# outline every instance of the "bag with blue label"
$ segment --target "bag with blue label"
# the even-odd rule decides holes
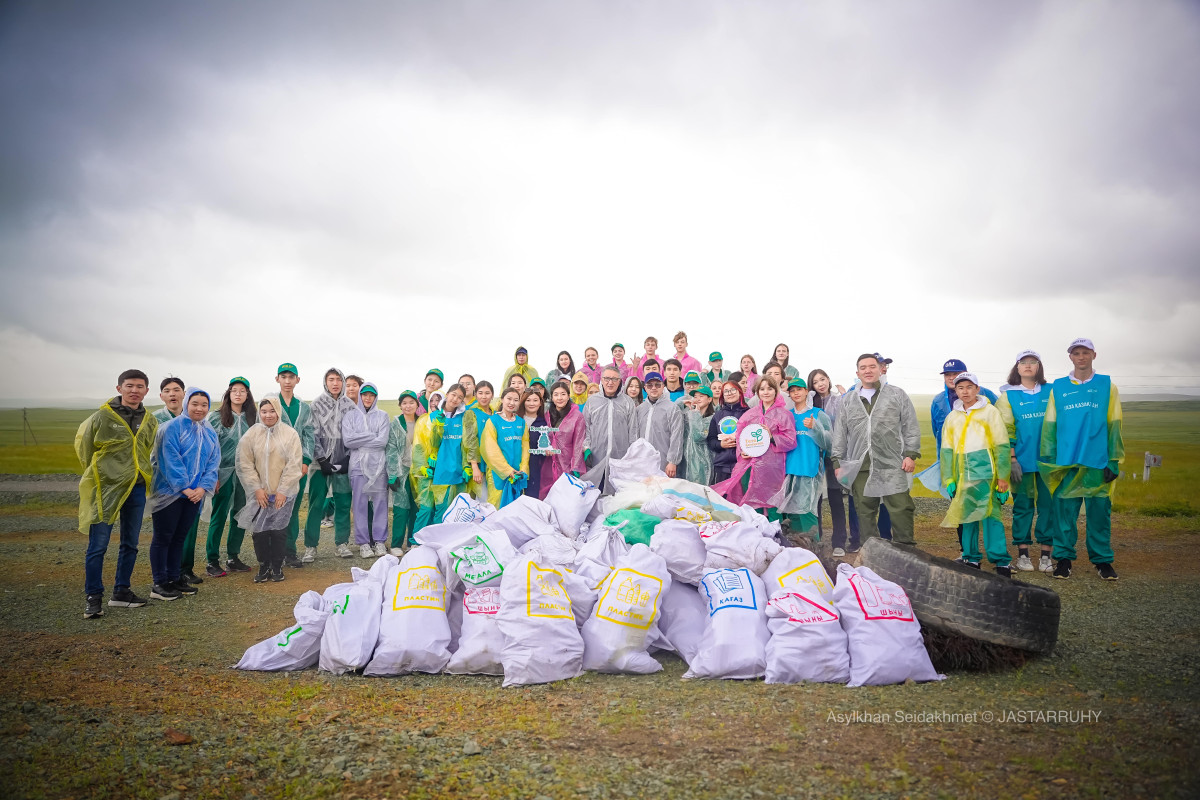
[[[236,665],[235,669],[262,671],[285,671],[302,670],[316,665],[319,658],[323,631],[330,612],[330,604],[316,591],[306,591],[299,599],[294,608],[295,624],[286,628],[277,635],[250,647]]]
[[[752,679],[764,676],[766,663],[765,649],[769,636],[766,620],[766,604],[765,587],[760,577],[745,567],[736,569],[720,569],[707,572],[701,580],[700,593],[708,601],[708,616],[699,651],[691,662],[683,678],[736,679]]]

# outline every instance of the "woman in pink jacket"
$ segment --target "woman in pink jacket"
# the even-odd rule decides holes
[[[539,499],[544,500],[555,481],[563,474],[569,472],[578,477],[584,470],[584,452],[585,424],[583,415],[578,406],[571,400],[566,382],[559,382],[552,385],[550,402],[546,413],[547,421],[551,427],[559,428],[558,432],[549,434],[551,446],[561,452],[545,459],[542,466],[542,476],[539,489]]]
[[[773,521],[781,517],[768,501],[783,485],[786,475],[786,454],[795,448],[797,439],[793,416],[785,406],[777,384],[771,377],[763,376],[757,380],[755,391],[759,403],[744,413],[739,420],[737,430],[737,460],[731,478],[712,487],[732,502],[752,506]],[[750,456],[744,453],[741,446],[741,434],[746,427],[753,424],[763,425],[769,433],[770,443],[766,452],[758,456]]]

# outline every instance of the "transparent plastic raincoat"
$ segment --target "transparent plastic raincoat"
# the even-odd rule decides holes
[[[271,395],[266,398],[275,408],[280,420],[270,427],[260,420],[241,438],[236,451],[235,471],[243,487],[247,501],[244,507],[237,512],[236,519],[239,525],[252,533],[288,529],[293,508],[298,499],[303,461],[303,450],[299,434],[286,424],[282,405],[277,396]],[[270,498],[280,494],[288,499],[282,508],[276,508],[273,502],[269,502],[267,508],[260,508],[254,494],[260,489],[265,490]]]
[[[868,497],[881,497],[908,492],[911,486],[911,476],[902,470],[903,459],[910,456],[915,462],[920,456],[920,432],[914,407],[908,395],[901,388],[882,382],[873,399],[873,409],[869,414],[856,389],[840,398],[833,431],[832,460],[843,471],[838,481],[849,490],[862,467],[864,459],[870,457],[869,474],[862,493]]]
[[[792,413],[785,407],[782,395],[777,395],[771,406],[765,409],[760,404],[749,409],[740,418],[736,434],[740,438],[743,429],[750,424],[762,424],[768,431],[771,439],[767,452],[760,456],[748,459],[743,457],[740,444],[737,448],[738,454],[730,479],[712,487],[732,502],[750,506],[754,508],[768,508],[772,506],[771,499],[778,493],[784,482],[786,467],[786,454],[796,447],[796,432]],[[741,484],[742,477],[748,470],[750,474],[748,487],[743,491]]]
[[[945,420],[940,457],[942,484],[948,490],[951,484],[955,484],[955,492],[941,526],[950,527],[986,519],[1000,520],[1002,503],[996,497],[998,480],[1009,480],[1011,449],[1007,430],[1000,412],[981,394],[973,407],[965,411],[961,401],[955,401],[954,409]]]
[[[345,447],[342,437],[342,421],[345,415],[355,410],[356,406],[345,394],[344,375],[340,370],[333,369],[343,380],[342,392],[336,397],[330,394],[323,381],[321,394],[309,405],[313,446],[313,461],[323,458],[329,458],[335,460],[344,455]],[[335,494],[346,494],[350,492],[348,472],[327,476]]]
[[[162,426],[156,436],[153,453],[154,474],[147,500],[147,510],[154,513],[178,500],[186,489],[204,489],[207,496],[212,496],[216,488],[222,455],[219,437],[209,421],[195,422],[184,413]],[[208,394],[197,388],[190,388],[185,392],[184,409],[196,393]]]
[[[567,413],[557,425],[559,432],[549,434],[552,448],[560,450],[558,454],[547,457],[543,463],[539,492],[539,499],[544,499],[556,480],[564,473],[581,473],[585,470],[584,455],[585,426],[583,414],[574,402],[569,402]],[[548,424],[552,424],[548,416]]]
[[[647,439],[659,453],[660,459],[659,469],[664,469],[668,463],[680,465],[683,455],[684,422],[682,412],[669,397],[665,389],[657,403],[648,398],[635,408],[635,414],[637,429],[637,437]]]
[[[412,464],[412,453],[413,435],[420,421],[420,417],[409,425],[402,414],[390,422],[388,442],[385,451],[388,480],[402,485],[408,480]],[[410,509],[412,505],[410,492],[400,488],[392,493],[392,503],[395,508]]]
[[[815,526],[818,502],[827,492],[825,468],[825,457],[832,441],[832,427],[829,416],[821,409],[809,409],[802,413],[792,411],[797,440],[796,447],[786,455],[786,477],[782,488],[770,501],[782,514],[796,514],[803,518],[805,529]],[[805,419],[813,419],[813,425],[810,429],[805,423]]]
[[[712,455],[708,447],[707,441],[712,415],[702,416],[698,411],[684,406],[681,410],[683,415],[685,432],[683,453],[684,473],[682,477],[688,481],[708,486],[712,477]]]
[[[588,398],[583,409],[585,428],[584,448],[591,451],[591,457],[587,460],[588,472],[582,477],[597,486],[602,486],[604,495],[612,495],[616,490],[606,479],[610,459],[623,457],[631,444],[637,437],[637,428],[635,416],[636,405],[623,391],[618,391],[615,397],[608,398],[602,391]]]
[[[282,399],[278,394],[270,395],[279,399],[280,406],[283,410],[281,414],[281,421],[296,431],[300,438],[304,464],[310,464],[314,459],[314,450],[315,444],[310,404],[305,402],[294,396],[291,404],[285,406]],[[296,416],[295,422],[293,424],[290,414],[294,412]]]
[[[346,413],[342,420],[342,432],[343,444],[350,452],[350,478],[365,477],[364,492],[373,495],[385,494],[388,490],[388,476],[386,450],[390,434],[391,420],[387,412],[380,407],[377,400],[368,410],[362,400],[362,391],[374,390],[378,398],[377,389],[373,383],[367,382],[363,386],[355,409]]]
[[[84,472],[80,481],[79,530],[86,534],[94,523],[116,524],[121,508],[140,478],[147,487],[151,485],[153,472],[152,454],[159,421],[146,412],[135,436],[129,425],[113,409],[109,401],[80,425],[75,438],[75,453]]]
[[[208,422],[220,440],[221,458],[218,480],[219,486],[224,486],[234,472],[237,447],[242,437],[251,427],[244,412],[234,413],[232,427],[226,428],[222,425],[220,410],[213,410],[208,416]]]

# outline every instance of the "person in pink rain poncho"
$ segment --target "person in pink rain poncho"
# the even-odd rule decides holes
[[[778,512],[770,506],[770,499],[782,488],[786,475],[786,454],[796,447],[797,439],[793,416],[786,407],[777,384],[772,378],[763,376],[756,382],[756,395],[760,402],[745,412],[739,420],[736,435],[738,456],[731,478],[712,487],[732,502],[746,505],[765,511],[769,519],[778,519]],[[751,457],[743,453],[740,441],[742,431],[751,424],[763,425],[771,436],[768,451],[759,456]]]
[[[551,446],[561,452],[545,459],[542,468],[542,478],[539,489],[539,499],[544,500],[555,481],[564,473],[571,473],[577,477],[585,470],[584,459],[584,449],[585,427],[583,415],[579,408],[572,400],[565,381],[553,384],[546,414],[549,426],[559,428],[558,432],[549,434]]]

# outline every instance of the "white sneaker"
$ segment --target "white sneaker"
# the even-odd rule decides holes
[[[1050,556],[1043,554],[1040,559],[1038,570],[1044,573],[1052,573],[1054,569],[1054,565],[1051,560]]]
[[[338,557],[345,558],[349,558],[353,556],[353,553],[348,544],[342,544],[337,546],[335,553]]]
[[[322,519],[321,528],[330,528],[334,527],[334,522],[332,518],[327,517]]]
[[[845,557],[846,553],[843,548],[837,547],[832,552],[833,557]]]
[[[1033,571],[1034,567],[1030,559],[1027,555],[1020,555],[1016,563],[1016,569],[1020,571]]]
[[[372,558],[374,555],[372,548],[369,544],[360,544],[360,550],[359,554],[361,558],[365,559]]]
[[[389,552],[393,555],[397,557],[403,557],[404,553],[403,549],[399,547],[392,547]]]
[[[387,549],[383,543],[384,542],[379,541],[374,543],[374,555],[377,557],[383,556],[387,554]]]
[[[306,547],[303,555],[301,559],[302,563],[312,563],[315,561],[316,553],[316,547]]]

